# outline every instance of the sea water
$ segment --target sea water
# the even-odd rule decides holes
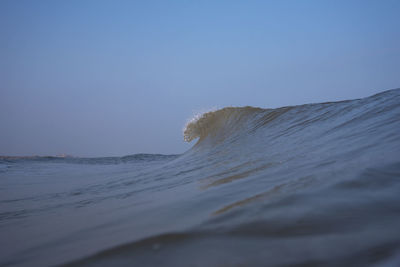
[[[186,141],[198,140],[191,149],[180,155],[161,155],[139,154],[122,157],[94,158],[46,157],[0,157],[0,266],[51,266],[55,265],[88,266],[372,266],[400,266],[400,88],[362,99],[268,109],[249,107],[229,107],[205,113],[195,118],[186,125],[183,136]]]

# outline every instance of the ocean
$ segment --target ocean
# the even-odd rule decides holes
[[[249,107],[229,107],[208,112],[196,117],[187,124],[183,134],[186,141],[196,141],[193,147],[181,155],[137,154],[123,157],[89,158],[59,157],[0,157],[0,266],[279,266],[400,266],[400,89],[394,89],[361,99],[336,102],[309,104],[271,109]]]

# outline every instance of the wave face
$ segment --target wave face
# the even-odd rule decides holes
[[[181,155],[168,156],[139,154],[121,158],[78,159],[74,158],[40,159],[0,159],[0,229],[2,253],[0,264],[14,266],[45,265],[60,264],[86,266],[121,265],[140,266],[397,266],[400,258],[400,88],[362,99],[268,109],[249,107],[229,107],[205,113],[189,122],[184,129],[184,140],[189,141],[198,140],[190,150]]]

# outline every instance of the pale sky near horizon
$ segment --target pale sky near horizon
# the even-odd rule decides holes
[[[25,1],[2,0],[0,7],[0,155],[55,155],[64,153],[76,156],[119,156],[138,153],[156,153],[169,154],[182,153],[194,144],[183,143],[182,127],[195,113],[227,106],[255,106],[267,108],[300,104],[360,98],[400,86],[400,1],[196,1]]]

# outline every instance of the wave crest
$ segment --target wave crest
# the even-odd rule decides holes
[[[183,133],[183,137],[186,142],[190,142],[195,139],[199,137],[199,142],[208,136],[216,136],[217,134],[221,138],[232,131],[241,126],[241,122],[245,121],[248,116],[254,114],[254,113],[263,111],[264,109],[247,106],[245,107],[227,107],[214,111],[210,111],[196,116],[187,123],[184,129]]]

